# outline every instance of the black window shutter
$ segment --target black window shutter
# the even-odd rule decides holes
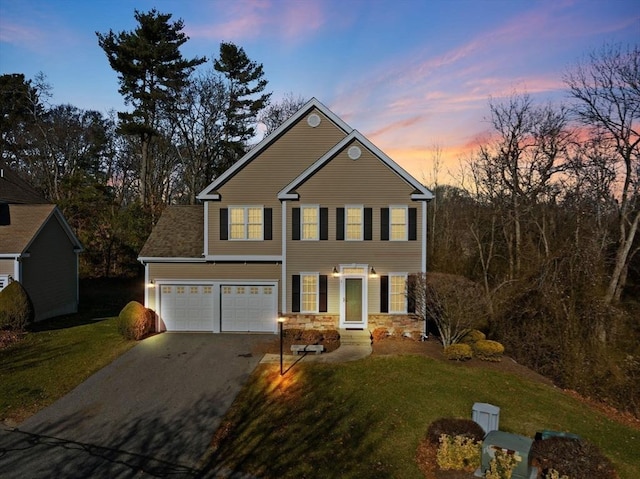
[[[381,241],[389,241],[389,208],[381,208]]]
[[[300,275],[292,275],[292,312],[300,312]]]
[[[372,223],[373,217],[372,208],[364,208],[364,240],[372,240]]]
[[[336,240],[344,240],[345,220],[345,208],[336,208]]]
[[[221,208],[220,211],[220,240],[228,240],[228,209],[226,208]]]
[[[320,225],[320,229],[319,233],[320,235],[319,240],[328,240],[328,208],[320,208],[320,219],[319,217]]]
[[[328,298],[327,289],[327,279],[328,279],[327,275],[319,275],[319,312],[327,312],[327,296]]]
[[[417,208],[408,208],[408,239],[413,241],[417,240]]]
[[[264,208],[263,211],[264,218],[263,230],[264,240],[272,240],[272,208]]]
[[[300,215],[300,208],[292,208],[292,240],[300,240],[300,232],[301,228]]]
[[[380,275],[380,313],[388,313],[388,279],[389,279],[387,275]]]

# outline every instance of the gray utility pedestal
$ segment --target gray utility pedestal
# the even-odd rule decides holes
[[[485,434],[499,429],[499,420],[500,408],[496,406],[486,403],[474,403],[472,410],[472,420],[481,426]]]

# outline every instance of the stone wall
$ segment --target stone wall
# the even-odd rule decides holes
[[[372,331],[380,327],[388,329],[391,334],[399,334],[416,332],[420,333],[424,332],[424,322],[407,315],[373,314],[368,315],[368,329]],[[320,330],[339,329],[339,315],[333,314],[302,314],[291,313],[283,315],[286,319],[284,326],[285,329],[313,329]]]

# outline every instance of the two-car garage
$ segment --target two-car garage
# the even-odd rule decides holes
[[[237,332],[275,332],[277,327],[277,283],[226,283],[194,284],[163,282],[158,285],[158,296],[160,317],[167,331]]]

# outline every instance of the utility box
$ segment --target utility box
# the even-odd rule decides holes
[[[482,477],[484,473],[490,469],[490,462],[495,456],[496,450],[501,450],[510,454],[517,454],[521,457],[521,461],[513,468],[512,479],[535,479],[537,476],[537,468],[531,467],[530,454],[531,447],[533,443],[533,439],[527,437],[500,431],[491,431],[485,437],[482,445],[481,468],[476,471],[474,475],[477,477]]]
[[[472,410],[472,420],[481,426],[485,434],[499,429],[499,420],[500,408],[496,406],[486,403],[474,403]]]

